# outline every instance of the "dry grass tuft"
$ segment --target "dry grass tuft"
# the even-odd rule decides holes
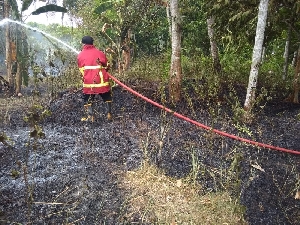
[[[129,212],[127,217],[134,221],[138,214],[140,223],[147,224],[172,224],[170,225],[180,224],[240,224],[238,225],[246,224],[242,218],[242,207],[229,196],[228,192],[216,193],[212,193],[204,195],[199,194],[200,187],[196,187],[183,180],[177,180],[166,176],[154,166],[145,164],[139,170],[127,172],[124,182],[124,186],[131,194],[127,196]]]

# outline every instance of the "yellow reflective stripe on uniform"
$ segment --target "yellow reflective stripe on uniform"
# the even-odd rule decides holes
[[[91,70],[96,69],[106,69],[109,67],[104,67],[100,65],[96,65],[98,66],[84,66],[80,68],[80,70],[91,69]]]
[[[100,69],[99,74],[100,79],[100,83],[96,84],[84,84],[83,82],[83,87],[86,88],[101,87],[110,86],[110,83],[108,82],[104,82],[103,74],[101,70],[101,69],[105,69],[106,68],[100,65],[96,65],[98,66],[85,66],[81,68],[80,69],[84,68],[83,69],[83,70],[88,69],[92,69],[90,70],[96,69]]]
[[[104,68],[102,66],[98,65],[96,66],[84,66],[84,69],[97,69]]]
[[[109,82],[104,82],[106,83],[94,84],[83,84],[83,87],[87,88],[100,87],[109,86]]]
[[[99,74],[100,78],[100,82],[101,84],[105,82],[104,81],[102,71],[100,71]]]

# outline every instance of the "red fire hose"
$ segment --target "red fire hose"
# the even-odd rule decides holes
[[[300,151],[283,148],[266,144],[261,143],[243,138],[215,129],[213,129],[210,127],[193,120],[186,117],[180,114],[175,112],[170,109],[165,107],[154,101],[146,97],[135,91],[121,82],[113,76],[111,75],[110,74],[110,78],[125,89],[129,91],[139,97],[152,104],[157,107],[162,109],[172,114],[177,117],[193,124],[197,126],[213,132],[226,137],[232,138],[232,139],[247,143],[258,147],[261,147],[279,151],[293,154],[300,155]]]

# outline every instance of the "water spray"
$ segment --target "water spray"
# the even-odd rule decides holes
[[[18,24],[26,28],[35,32],[38,32],[49,38],[53,39],[58,42],[65,46],[66,47],[74,52],[74,53],[79,54],[79,51],[57,38],[35,27],[32,27],[28,25],[18,21],[11,20],[11,19],[6,18],[0,21],[0,26],[1,26],[9,22],[13,23]]]

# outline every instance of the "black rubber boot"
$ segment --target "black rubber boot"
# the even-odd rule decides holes
[[[106,102],[107,112],[107,118],[108,120],[112,120],[111,105],[113,104],[110,102]]]

